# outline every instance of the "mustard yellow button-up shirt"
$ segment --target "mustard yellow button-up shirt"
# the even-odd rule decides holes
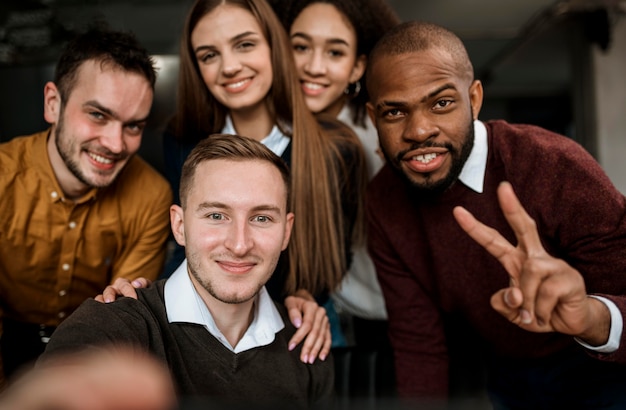
[[[0,145],[0,298],[2,317],[25,322],[56,326],[87,298],[94,297],[117,278],[122,277],[132,279],[141,276],[154,279],[160,274],[165,256],[165,246],[169,233],[169,207],[172,202],[171,188],[163,177],[138,156],[134,156],[113,183],[105,188],[93,189],[77,201],[66,199],[57,181],[48,158],[46,146],[49,130],[31,136],[15,138]]]

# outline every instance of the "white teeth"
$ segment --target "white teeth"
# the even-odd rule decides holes
[[[304,84],[306,88],[308,88],[314,90],[318,90],[323,88],[323,85],[317,84],[318,83],[305,82]]]
[[[240,87],[248,81],[249,81],[249,79],[245,79],[241,81],[239,81],[239,82],[226,85],[227,88],[236,88]]]
[[[413,157],[413,160],[418,161],[424,163],[428,163],[434,159],[436,158],[437,154],[435,153],[430,153],[428,154],[421,154]]]
[[[113,160],[103,157],[93,153],[89,153],[89,156],[97,162],[104,164],[109,164],[113,163]]]

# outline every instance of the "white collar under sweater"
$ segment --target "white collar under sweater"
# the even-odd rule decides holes
[[[478,193],[482,193],[484,186],[484,180],[487,161],[488,148],[487,137],[487,131],[485,126],[481,121],[477,120],[474,123],[474,145],[470,154],[459,176],[459,180],[465,185]]]
[[[290,138],[284,135],[280,130],[277,125],[274,125],[269,134],[262,140],[260,142],[268,148],[277,155],[281,156],[289,144]],[[224,128],[222,130],[222,134],[230,134],[239,135],[235,129],[231,118],[227,114]]]
[[[182,263],[165,283],[164,293],[165,305],[169,323],[179,322],[192,323],[202,325],[225,346],[236,354],[253,348],[268,345],[274,341],[276,333],[284,328],[284,323],[275,305],[264,286],[262,287],[255,300],[254,307],[254,319],[242,338],[236,346],[232,347],[216,325],[209,310],[193,286],[187,268],[186,258]]]

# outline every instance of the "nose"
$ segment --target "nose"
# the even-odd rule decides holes
[[[409,117],[409,121],[407,121],[405,129],[404,128],[403,138],[408,141],[422,143],[437,136],[439,132],[437,124],[428,114],[420,113],[412,113]]]
[[[108,150],[113,153],[118,154],[124,151],[125,147],[124,136],[124,128],[122,124],[115,122],[110,122],[104,131],[100,139],[100,143]]]
[[[226,248],[235,256],[244,256],[249,252],[253,245],[253,243],[249,225],[248,225],[247,221],[233,221],[230,226],[225,243]]]
[[[239,59],[234,53],[230,52],[226,52],[222,54],[222,71],[225,76],[230,77],[234,76],[242,69],[242,65]]]
[[[304,66],[304,71],[308,74],[314,76],[318,76],[326,74],[326,66],[324,57],[322,51],[316,50],[309,54],[309,58]]]

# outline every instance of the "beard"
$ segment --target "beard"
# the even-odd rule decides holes
[[[211,280],[205,274],[205,277],[198,273],[201,266],[199,258],[193,255],[187,255],[187,259],[188,271],[203,288],[215,299],[223,303],[230,304],[239,304],[244,303],[254,298],[259,292],[266,282],[261,282],[261,281],[254,285],[247,288],[253,291],[240,292],[238,289],[229,293],[218,291]]]
[[[401,152],[393,158],[383,149],[383,153],[387,161],[391,164],[393,168],[410,186],[413,193],[423,197],[436,196],[444,192],[454,184],[458,178],[474,146],[474,126],[470,116],[470,120],[460,147],[456,147],[449,143],[441,144],[428,140],[420,144],[416,143],[411,145],[408,149]],[[424,181],[418,182],[410,178],[400,166],[401,161],[408,152],[422,148],[432,148],[435,147],[446,148],[451,157],[451,166],[446,176],[438,180],[431,179],[428,173],[423,174]]]

